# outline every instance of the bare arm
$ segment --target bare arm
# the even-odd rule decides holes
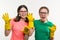
[[[9,17],[8,13],[6,12],[7,13],[3,14],[2,18],[5,22],[5,32],[4,30],[5,36],[8,36],[11,30],[10,22],[11,20]]]
[[[31,36],[33,34],[34,30],[34,28],[31,28],[29,31],[29,36]]]
[[[5,30],[5,36],[8,36],[9,35],[11,30]]]

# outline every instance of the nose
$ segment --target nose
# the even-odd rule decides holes
[[[42,16],[45,16],[45,14],[42,14]]]

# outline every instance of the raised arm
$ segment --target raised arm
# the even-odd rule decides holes
[[[5,13],[5,15],[4,13],[2,17],[5,22],[5,36],[8,36],[11,30],[10,23],[10,21],[8,13]]]

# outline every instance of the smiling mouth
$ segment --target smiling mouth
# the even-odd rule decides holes
[[[45,19],[45,17],[40,17],[43,19]]]
[[[22,15],[22,16],[26,16],[24,15],[26,14]]]

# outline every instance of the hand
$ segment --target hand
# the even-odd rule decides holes
[[[32,13],[28,13],[28,16],[27,17],[29,21],[33,21],[34,19]]]
[[[4,13],[2,17],[5,22],[5,30],[10,30],[10,21],[8,13],[5,13],[5,15]]]
[[[29,21],[28,26],[29,29],[34,27],[34,22],[33,24],[34,19],[32,13],[28,13],[28,16],[27,17]]]
[[[51,27],[49,27],[50,31],[50,36],[51,38],[49,39],[53,40],[54,36],[54,33],[56,29],[56,26],[55,25]]]
[[[2,17],[5,22],[9,21],[10,20],[9,17],[8,13],[5,13],[5,15],[4,13]]]
[[[24,34],[29,34],[29,30],[26,26],[24,29]]]
[[[55,32],[56,28],[55,24],[54,26],[53,26],[50,28],[51,32]]]

